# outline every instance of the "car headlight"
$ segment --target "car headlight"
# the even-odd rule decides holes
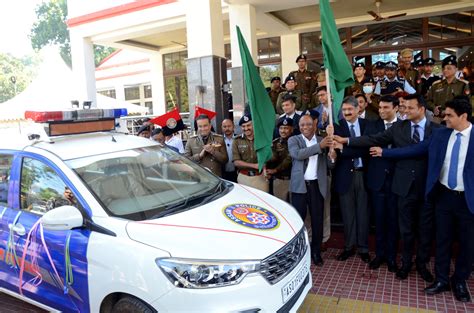
[[[167,258],[157,259],[156,263],[159,267],[173,284],[178,287],[196,289],[220,287],[239,284],[245,276],[250,273],[258,272],[260,268],[260,261],[215,261]]]
[[[310,245],[309,235],[306,227],[304,225],[304,235],[306,243],[306,245],[310,246],[308,245]]]

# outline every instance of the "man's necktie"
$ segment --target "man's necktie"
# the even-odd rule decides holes
[[[391,122],[387,123],[385,125],[386,130],[387,129],[388,129],[394,124]]]
[[[448,173],[448,186],[450,189],[454,189],[457,185],[457,179],[458,165],[459,157],[461,142],[461,138],[462,134],[458,133],[457,135],[456,133],[456,139],[452,148],[451,155],[450,163]]]
[[[350,136],[352,137],[356,137],[355,128],[354,130],[355,125],[353,124],[351,124],[350,127]],[[360,167],[359,160],[359,158],[355,158],[353,161],[353,166],[356,168]]]
[[[417,144],[418,143],[420,142],[420,134],[418,130],[419,126],[420,125],[414,124],[413,127],[414,127],[412,139],[413,143]]]

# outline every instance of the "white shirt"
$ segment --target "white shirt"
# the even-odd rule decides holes
[[[365,119],[366,113],[365,109],[363,112],[359,114],[359,118]]]
[[[464,191],[463,175],[465,162],[471,133],[472,127],[471,123],[468,128],[467,128],[461,132],[454,130],[451,134],[448,143],[445,157],[441,171],[439,182],[448,188],[448,175],[451,158],[452,149],[456,140],[456,136],[459,132],[462,134],[460,139],[461,141],[458,164],[457,177],[457,184],[454,190],[459,191]]]
[[[174,135],[170,137],[170,139],[165,141],[165,144],[176,148],[180,154],[183,154],[185,152],[182,140],[175,135]]]
[[[235,166],[233,162],[233,153],[232,149],[233,141],[234,140],[233,137],[228,138],[228,137],[224,135],[224,141],[226,145],[226,149],[228,157],[228,161],[225,165],[225,171],[227,172],[231,172],[235,171]]]
[[[397,122],[397,116],[395,116],[395,117],[392,121],[388,121],[384,120],[383,122],[384,122],[385,129],[388,129],[387,124],[390,123],[392,124],[392,127],[394,123]]]
[[[310,155],[308,164],[306,170],[304,174],[304,179],[307,180],[316,180],[317,178],[317,170],[318,158],[318,154],[312,156],[311,157]],[[310,147],[318,143],[317,140],[316,135],[313,135],[312,139],[308,140],[302,133],[301,135],[305,142],[306,146],[306,147]]]

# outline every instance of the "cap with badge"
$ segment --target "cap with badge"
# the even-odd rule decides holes
[[[401,49],[400,54],[401,56],[406,58],[411,57],[413,57],[413,49],[407,48],[406,48],[402,50]]]
[[[306,110],[302,112],[301,116],[305,115],[309,115],[314,120],[318,118],[319,118],[319,112],[313,109],[309,109],[311,110]]]
[[[423,60],[423,64],[426,65],[434,66],[436,61],[434,58],[427,58]]]
[[[293,126],[293,119],[288,117],[284,117],[280,119],[279,120],[277,126],[277,127],[284,126]]]
[[[424,60],[420,59],[418,61],[417,59],[414,63],[415,68],[416,67],[420,67],[424,65]]]
[[[274,76],[276,77],[272,77],[270,83],[274,83],[272,82],[277,80],[280,81],[281,81],[281,78],[278,76]]]
[[[292,75],[288,75],[285,80],[285,84],[289,81],[295,81],[295,77]]]
[[[375,80],[371,77],[369,77],[367,78],[362,81],[362,85],[367,84],[375,84]]]
[[[457,61],[456,56],[452,55],[449,56],[443,59],[442,63],[442,67],[445,67],[447,65],[453,65],[457,66]]]
[[[295,63],[296,62],[297,62],[302,59],[304,60],[308,60],[307,59],[306,55],[302,54],[300,54],[296,59]]]
[[[245,123],[252,121],[252,119],[250,113],[245,113],[241,118],[239,121],[239,126],[241,126]]]
[[[376,69],[383,69],[385,67],[385,63],[381,61],[377,61],[374,65]]]
[[[359,67],[365,68],[365,64],[362,62],[356,62],[354,65],[354,69],[355,69]]]
[[[397,69],[398,67],[397,63],[393,62],[394,61],[390,61],[386,63],[385,64],[385,68],[388,69]]]

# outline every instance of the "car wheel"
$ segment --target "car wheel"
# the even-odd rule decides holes
[[[127,296],[127,297],[122,298],[113,306],[112,313],[153,313],[157,311],[151,310],[149,306],[142,301],[136,298]]]

